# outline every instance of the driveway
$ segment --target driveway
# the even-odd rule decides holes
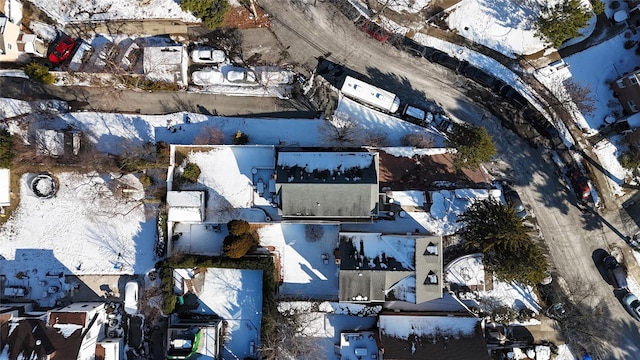
[[[612,347],[612,359],[631,359],[640,358],[640,335],[637,330],[637,322],[628,314],[614,295],[610,286],[600,275],[591,258],[592,252],[599,248],[609,249],[611,245],[624,243],[619,230],[622,226],[619,215],[610,213],[604,218],[596,212],[582,211],[578,208],[575,196],[559,178],[559,173],[547,151],[530,147],[512,132],[502,127],[497,119],[485,115],[485,111],[477,106],[460,91],[464,83],[464,79],[422,59],[413,58],[386,44],[382,44],[359,32],[352,23],[342,16],[328,3],[318,3],[314,8],[312,0],[295,2],[275,0],[262,4],[272,16],[272,29],[282,42],[290,45],[288,51],[295,62],[309,68],[315,66],[316,58],[323,56],[337,63],[369,76],[373,83],[395,92],[405,101],[428,102],[429,97],[458,119],[484,125],[494,137],[500,160],[509,165],[516,188],[537,219],[541,234],[551,254],[551,260],[558,272],[570,282],[581,279],[593,303],[605,303],[609,311],[598,316],[605,317],[618,335]]]

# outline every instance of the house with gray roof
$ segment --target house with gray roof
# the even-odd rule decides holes
[[[379,164],[378,153],[368,151],[364,148],[352,151],[296,151],[280,150],[277,155],[276,172],[276,188],[278,196],[279,213],[284,218],[310,218],[339,219],[345,221],[367,220],[377,213],[379,188],[378,178]]]
[[[341,302],[349,302],[366,303],[392,301],[403,301],[411,303],[421,303],[442,297],[442,238],[434,236],[398,235],[385,235],[378,233],[353,233],[341,232],[339,238],[339,251],[338,256],[340,265],[339,276],[339,298]]]

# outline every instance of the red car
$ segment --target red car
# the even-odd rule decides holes
[[[585,176],[583,174],[579,168],[575,167],[568,170],[567,175],[570,180],[574,190],[577,196],[580,200],[588,200],[591,196],[591,191],[589,183],[589,179]]]
[[[70,36],[65,35],[57,42],[53,50],[48,56],[49,61],[55,66],[59,65],[61,63],[65,60],[71,55],[72,51],[75,47],[76,43]]]
[[[373,38],[381,42],[384,42],[390,37],[391,33],[387,30],[375,23],[368,20],[361,20],[360,29],[368,35]]]

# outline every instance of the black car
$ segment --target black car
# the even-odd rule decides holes
[[[454,71],[459,71],[465,63],[462,61],[450,56],[445,53],[440,51],[436,51],[430,58],[432,61],[437,63]]]
[[[504,195],[507,205],[512,208],[513,208],[517,216],[522,219],[526,218],[527,214],[526,209],[523,204],[518,193],[514,190],[509,188],[505,188]]]
[[[405,37],[403,43],[402,43],[404,50],[411,54],[412,55],[418,57],[423,57],[426,51],[426,47],[416,42],[412,39],[408,38]]]
[[[491,88],[497,80],[495,77],[487,73],[480,69],[476,69],[476,70],[471,76],[467,76],[481,85],[488,88]]]
[[[528,101],[517,91],[513,87],[509,85],[505,85],[500,89],[499,94],[500,95],[507,99],[515,105],[522,107],[528,106]]]

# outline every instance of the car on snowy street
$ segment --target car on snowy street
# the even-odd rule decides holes
[[[636,320],[640,320],[640,301],[636,295],[632,293],[629,293],[624,296],[622,301],[624,305],[627,309],[633,316]]]
[[[224,75],[220,70],[213,68],[205,68],[193,72],[191,76],[191,80],[193,84],[203,86],[219,85],[223,84],[224,80]]]
[[[208,47],[204,47],[202,48],[196,49],[191,52],[191,59],[193,63],[212,64],[221,63],[226,60],[226,55],[223,50],[218,50]]]
[[[238,67],[233,67],[226,71],[226,77],[227,81],[237,83],[256,83],[256,78],[255,74],[253,71]]]
[[[48,56],[49,61],[52,65],[57,66],[67,59],[71,54],[77,43],[68,35],[63,35],[56,43],[54,47],[52,52]]]
[[[514,190],[505,186],[503,194],[506,202],[509,207],[514,209],[515,214],[520,218],[523,219],[527,217],[527,213],[525,208],[518,193]]]
[[[573,189],[577,196],[579,200],[588,200],[591,195],[591,189],[589,184],[589,180],[582,172],[578,167],[572,167],[567,171],[567,175],[572,185]]]

